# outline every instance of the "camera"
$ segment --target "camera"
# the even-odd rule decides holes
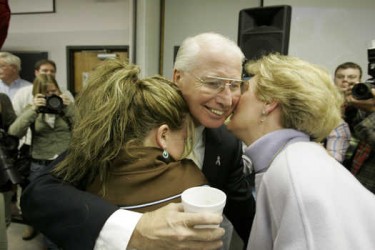
[[[366,100],[370,99],[374,97],[371,90],[373,88],[375,88],[375,83],[373,79],[370,79],[363,83],[359,83],[355,84],[352,88],[352,95],[355,99],[360,100]]]
[[[372,49],[368,49],[368,73],[372,78],[368,79],[366,82],[362,83],[358,83],[353,86],[352,91],[352,95],[355,99],[360,100],[367,100],[375,97],[372,95],[372,88],[375,88],[375,48],[370,48]]]
[[[45,97],[46,101],[46,106],[40,107],[39,106],[38,112],[41,113],[45,113],[60,114],[63,110],[64,106],[62,98],[57,95],[50,95],[52,96],[47,96]]]

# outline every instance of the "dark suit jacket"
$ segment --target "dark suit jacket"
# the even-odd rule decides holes
[[[108,217],[119,208],[94,195],[80,190],[70,185],[64,184],[59,180],[49,174],[48,170],[27,187],[21,198],[21,205],[24,218],[52,240],[65,249],[93,249],[96,239]],[[227,203],[224,213],[233,224],[239,235],[247,242],[254,214],[254,201],[251,195],[249,181],[242,175],[242,156],[241,143],[232,136],[224,127],[206,130],[206,142],[203,172],[212,186],[222,189],[227,195]],[[52,164],[51,168],[59,162],[63,156],[61,156]]]

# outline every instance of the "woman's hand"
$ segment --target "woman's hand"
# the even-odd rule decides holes
[[[36,94],[33,99],[33,108],[34,110],[38,110],[39,107],[46,106],[46,102],[45,95],[41,94]]]
[[[67,106],[71,104],[72,102],[70,98],[66,95],[65,94],[61,94],[60,97],[61,99],[62,97],[63,103],[66,107]]]
[[[205,249],[210,250],[215,249],[219,249],[223,243],[221,239],[225,233],[224,229],[219,227],[215,228],[194,228],[195,225],[210,224],[215,225],[220,224],[222,220],[222,216],[217,214],[203,213],[184,213],[183,208],[181,203],[172,203],[157,210],[143,214],[135,229],[129,242],[128,249],[158,250],[167,249],[183,249],[198,250]]]

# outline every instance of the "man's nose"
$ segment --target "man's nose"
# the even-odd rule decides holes
[[[227,85],[217,94],[216,101],[219,103],[223,105],[223,107],[230,107],[232,106],[233,94],[231,91],[229,86]]]

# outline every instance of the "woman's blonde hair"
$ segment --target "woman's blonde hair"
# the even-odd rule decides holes
[[[294,57],[276,54],[272,54],[262,58],[257,61],[248,63],[246,67],[249,74],[254,76],[256,81],[254,88],[254,92],[258,99],[265,102],[275,101],[279,103],[281,110],[281,120],[283,128],[292,128],[307,133],[314,140],[319,142],[325,138],[339,123],[341,119],[341,108],[344,102],[343,97],[334,84],[328,72],[320,67]]]
[[[82,90],[77,99],[76,104],[77,109],[76,120],[72,133],[72,140],[65,159],[56,167],[54,174],[69,182],[78,182],[84,180],[90,182],[98,175],[104,184],[112,160],[118,155],[120,149],[124,149],[126,156],[130,161],[142,157],[142,154],[136,153],[130,148],[142,146],[145,138],[151,130],[165,124],[169,126],[171,130],[180,130],[188,121],[188,138],[191,137],[193,123],[190,117],[187,105],[181,93],[175,84],[160,76],[156,76],[143,79],[139,79],[140,70],[138,66],[126,63],[116,59],[111,59],[102,63],[90,74],[87,86]],[[191,151],[191,142],[187,140],[184,157]]]
[[[46,94],[47,90],[49,84],[54,84],[57,89],[58,89],[59,93],[61,93],[61,91],[57,82],[54,76],[45,74],[38,74],[40,75],[36,76],[33,82],[33,87],[32,92],[33,96],[40,93],[42,94]]]

